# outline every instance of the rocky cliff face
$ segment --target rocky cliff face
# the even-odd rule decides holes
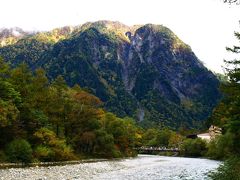
[[[217,89],[218,83],[214,75],[205,68],[192,51],[190,47],[182,42],[177,36],[166,27],[148,24],[137,29],[133,35],[129,33],[127,34],[130,41],[130,43],[126,43],[123,58],[123,66],[122,77],[126,90],[137,98],[139,102],[151,112],[156,110],[161,113],[156,118],[150,113],[150,119],[162,119],[160,115],[164,115],[163,120],[168,115],[172,116],[181,114],[181,119],[188,119],[190,113],[192,115],[192,119],[198,120],[193,116],[197,116],[199,120],[206,118],[217,101],[208,101],[213,98],[216,100],[219,98],[219,93]],[[152,105],[151,105],[153,101],[158,101]]]
[[[31,39],[35,44],[20,41],[10,46],[4,47],[0,49],[0,54],[15,64],[22,62],[28,63],[33,68],[42,67],[47,71],[49,78],[54,78],[58,75],[62,75],[70,85],[78,84],[82,87],[87,88],[103,100],[107,109],[116,113],[120,116],[129,116],[133,117],[146,126],[157,125],[167,125],[175,128],[181,126],[197,127],[208,117],[220,97],[218,89],[218,81],[214,75],[204,67],[192,51],[190,47],[182,42],[173,32],[164,26],[148,24],[143,26],[128,27],[118,22],[101,21],[93,23],[87,23],[71,30],[65,31],[64,38],[59,38],[55,41],[39,40],[38,36],[32,36]],[[20,54],[18,48],[19,44],[25,48]],[[45,37],[53,37],[49,35]]]

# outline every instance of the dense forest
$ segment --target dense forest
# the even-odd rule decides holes
[[[103,104],[100,99],[90,93],[77,85],[71,88],[67,86],[63,77],[59,76],[53,81],[48,81],[44,69],[38,69],[32,72],[26,64],[22,64],[15,68],[11,69],[10,66],[1,59],[0,64],[1,68],[0,73],[0,153],[0,162],[21,162],[26,163],[44,161],[59,161],[74,160],[91,157],[99,157],[112,158],[137,155],[135,148],[143,146],[180,148],[181,143],[185,139],[183,135],[187,131],[182,129],[182,133],[178,133],[163,127],[159,127],[148,129],[143,129],[136,124],[135,120],[127,117],[121,118],[103,109]],[[202,151],[196,150],[200,153]],[[195,154],[197,156],[201,154]]]
[[[93,156],[110,157],[134,156],[133,147],[138,143],[139,135],[138,130],[133,120],[129,118],[122,119],[115,116],[114,114],[106,112],[102,107],[102,102],[96,97],[78,86],[71,88],[67,86],[61,75],[51,82],[49,82],[43,70],[41,69],[31,72],[25,64],[23,64],[11,70],[8,65],[1,60],[0,63],[0,127],[0,157],[1,161],[6,160],[12,162],[20,161],[29,162],[33,160],[48,161],[57,161],[78,159],[82,155],[86,156],[89,154]]]
[[[184,138],[180,133],[175,132],[167,128],[159,127],[148,129],[143,129],[136,124],[135,120],[128,117],[120,118],[113,114],[103,109],[103,104],[100,99],[90,93],[86,90],[76,85],[72,88],[67,85],[63,77],[59,76],[52,81],[49,81],[43,69],[38,69],[32,72],[25,63],[13,69],[1,59],[0,64],[1,68],[0,75],[0,162],[21,162],[26,163],[44,161],[59,161],[74,160],[91,157],[102,157],[109,158],[131,156],[137,155],[135,148],[142,146],[179,148]]]
[[[162,25],[148,24],[130,27],[119,22],[107,21],[99,21],[95,22],[87,23],[76,27],[66,27],[60,28],[47,32],[40,32],[33,34],[25,34],[20,30],[21,37],[11,36],[11,30],[8,34],[6,29],[1,37],[0,31],[0,43],[4,44],[0,49],[0,54],[6,61],[11,62],[11,66],[15,67],[24,62],[33,70],[40,68],[44,69],[49,80],[51,81],[55,79],[60,75],[64,78],[68,86],[72,87],[76,84],[92,93],[100,99],[103,103],[104,108],[122,118],[128,116],[137,120],[142,127],[147,127],[166,126],[177,129],[180,127],[187,128],[199,128],[204,124],[204,120],[209,117],[213,109],[221,98],[221,94],[218,89],[219,82],[215,75],[203,65],[203,64],[196,56],[189,45],[186,44],[181,40],[168,28]],[[15,40],[10,42],[9,38]]]

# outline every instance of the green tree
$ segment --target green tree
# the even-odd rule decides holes
[[[231,154],[233,147],[233,135],[231,133],[227,132],[226,134],[216,137],[217,138],[209,142],[208,146],[208,150],[206,155],[211,158],[216,159],[225,159],[231,157],[232,153]]]
[[[232,150],[232,154],[240,154],[240,140],[239,142],[240,136],[240,82],[240,60],[236,59],[233,60],[227,61],[225,59],[226,67],[227,65],[226,70],[229,81],[228,83],[224,83],[221,88],[224,94],[224,97],[222,101],[213,113],[212,118],[213,122],[218,125],[219,125],[224,128],[224,133],[228,132],[232,134],[233,146]],[[227,50],[235,54],[239,54],[240,52],[240,46],[235,46],[232,48],[227,48]],[[235,35],[236,36],[239,41],[240,39],[240,34],[236,32]]]
[[[214,123],[220,125],[224,130],[224,135],[222,138],[223,140],[227,137],[226,141],[220,141],[216,142],[215,146],[219,146],[224,148],[224,153],[221,153],[222,157],[220,158],[227,158],[232,157],[226,161],[225,161],[224,165],[219,167],[217,172],[213,173],[209,176],[213,179],[231,179],[236,180],[240,179],[239,174],[240,161],[238,157],[239,157],[240,153],[240,140],[239,142],[240,136],[240,61],[238,56],[238,59],[231,60],[227,61],[225,59],[226,67],[226,74],[228,78],[229,82],[222,85],[222,90],[224,94],[224,98],[220,104],[215,110],[212,115],[212,119]],[[239,55],[240,51],[240,45],[231,47],[226,49],[233,54]],[[236,32],[235,31],[235,35],[240,43],[240,33]]]
[[[62,76],[58,76],[53,82],[48,92],[49,93],[49,97],[51,100],[46,107],[47,107],[47,111],[48,115],[52,118],[50,120],[55,129],[56,135],[59,136],[60,136],[60,130],[63,129],[63,123],[65,119],[65,105],[67,97],[66,90],[67,92],[67,86],[65,81]]]
[[[122,119],[117,117],[113,114],[112,113],[108,113],[105,115],[104,122],[104,128],[107,132],[108,134],[112,134],[114,138],[114,143],[119,151],[125,155],[130,155],[133,153],[132,148],[136,147],[135,146],[136,140],[137,130],[132,120],[130,119]]]
[[[179,134],[175,132],[172,132],[168,142],[168,147],[179,148],[182,143],[184,139],[184,137]]]
[[[108,134],[107,132],[102,129],[100,129],[96,131],[96,138],[94,148],[94,153],[96,153],[98,155],[105,157],[119,157],[120,151],[118,154],[116,147],[114,145],[114,139],[112,134]]]
[[[3,78],[2,80],[0,77],[0,127],[3,126],[11,125],[16,119],[19,113],[18,107],[20,106],[22,100],[19,92],[15,90],[13,85],[5,79]]]
[[[11,83],[9,78],[10,76],[11,71],[8,65],[0,58],[0,133],[0,149],[5,146],[5,144],[12,140],[15,137],[21,137],[20,128],[19,114],[20,114],[19,108],[21,107],[22,103],[22,98],[19,92],[15,89],[14,84]]]
[[[5,79],[9,76],[10,69],[9,65],[5,62],[4,62],[3,58],[0,57],[0,80]]]
[[[228,64],[226,65],[232,66],[232,68],[228,67],[227,69],[226,67],[228,78],[229,76],[230,83],[225,85],[223,88],[224,93],[226,94],[227,102],[228,104],[229,102],[229,107],[227,110],[229,115],[228,117],[229,121],[228,123],[230,132],[233,133],[233,139],[234,153],[236,153],[240,155],[240,140],[239,142],[240,136],[240,82],[240,61],[239,59],[235,59],[231,61],[224,61]],[[232,48],[227,48],[227,50],[236,54],[240,54],[240,46],[235,46]],[[236,38],[240,41],[240,33],[236,32],[235,33]]]
[[[34,136],[36,147],[34,151],[34,155],[38,158],[43,161],[54,161],[71,160],[76,159],[76,158],[71,147],[67,145],[65,140],[63,139],[59,139],[54,132],[46,128],[40,128],[36,133],[35,131]]]
[[[142,141],[143,145],[151,146],[155,146],[157,145],[156,142],[156,138],[158,131],[159,130],[155,129],[149,128],[151,129],[147,129],[145,133],[143,134]]]
[[[188,157],[199,157],[204,155],[205,154],[207,150],[206,143],[205,141],[199,138],[195,139],[187,139],[183,141],[183,143],[180,148],[181,154]]]
[[[231,157],[231,158],[225,161],[223,165],[220,165],[220,166],[217,171],[210,172],[209,177],[213,180],[239,180],[240,178],[240,158],[238,157]]]
[[[32,72],[24,63],[11,70],[0,58],[0,65],[3,67],[0,71],[0,146],[1,161],[5,159],[3,151],[6,146],[6,153],[10,161],[28,162],[26,153],[31,154],[26,142],[22,140],[27,138],[33,149],[33,157],[41,161],[56,161],[77,159],[75,153],[106,157],[134,156],[134,152],[133,148],[137,145],[140,147],[141,133],[132,119],[128,118],[118,118],[116,115],[109,113],[102,109],[102,104],[101,100],[78,86],[71,88],[67,86],[61,75],[51,82],[50,84],[43,69],[38,69]],[[14,154],[17,148],[22,148],[22,150]],[[23,139],[14,140],[16,136]]]
[[[7,157],[10,162],[16,162],[27,163],[31,162],[32,158],[32,150],[31,146],[28,141],[27,141],[23,139],[15,139],[7,145],[6,152]]]
[[[168,129],[164,129],[160,131],[159,131],[156,137],[156,141],[158,146],[163,146],[168,147],[169,142],[171,135],[172,132]]]

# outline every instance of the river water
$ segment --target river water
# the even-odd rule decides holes
[[[22,180],[28,179],[33,180],[42,180],[46,179],[61,180],[73,179],[86,180],[91,180],[89,179],[98,180],[203,180],[208,179],[207,174],[210,170],[214,170],[220,165],[219,161],[210,160],[204,159],[192,158],[170,157],[150,155],[140,155],[136,158],[117,160],[107,161],[88,163],[83,163],[72,165],[41,167],[19,168],[15,168],[0,170],[0,179],[3,180],[17,179]]]

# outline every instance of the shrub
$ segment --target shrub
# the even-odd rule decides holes
[[[238,157],[233,157],[225,161],[223,165],[222,166],[221,164],[217,170],[218,171],[210,172],[209,177],[213,180],[239,180],[240,178],[240,158]]]
[[[0,163],[3,162],[4,162],[8,159],[7,158],[5,154],[4,151],[1,151],[0,149]]]
[[[76,160],[77,158],[73,152],[73,149],[69,146],[65,144],[65,141],[62,141],[62,144],[59,144],[53,147],[52,148],[52,149],[55,154],[55,161],[61,161],[72,160]]]
[[[208,145],[208,147],[207,156],[214,159],[224,159],[229,158],[232,154],[233,144],[232,135],[229,133],[224,134],[226,135],[222,135],[211,141]]]
[[[34,151],[34,155],[38,160],[43,161],[53,161],[55,156],[55,154],[52,150],[51,148],[44,146],[40,145],[36,147]]]
[[[117,149],[116,147],[115,149],[114,149],[110,152],[113,158],[119,158],[123,157],[122,153],[118,150]]]
[[[7,145],[6,152],[7,157],[8,161],[13,162],[17,162],[26,163],[24,164],[31,162],[32,158],[32,149],[30,144],[26,140],[22,139],[15,139]]]
[[[73,152],[72,148],[66,144],[65,140],[62,140],[58,138],[54,132],[46,128],[42,128],[37,131],[34,134],[35,139],[38,145],[35,149],[34,155],[37,158],[41,161],[57,161],[72,160],[77,159]]]
[[[192,157],[198,157],[203,156],[206,152],[207,148],[206,146],[206,142],[203,140],[199,138],[195,139],[187,139],[183,141],[183,143],[180,148],[181,152],[182,155]]]
[[[97,155],[104,157],[109,157],[107,158],[115,157],[119,157],[119,153],[115,146],[114,145],[114,139],[112,135],[113,134],[108,134],[106,131],[102,130],[97,130],[96,133],[96,137],[94,149],[94,153]]]

